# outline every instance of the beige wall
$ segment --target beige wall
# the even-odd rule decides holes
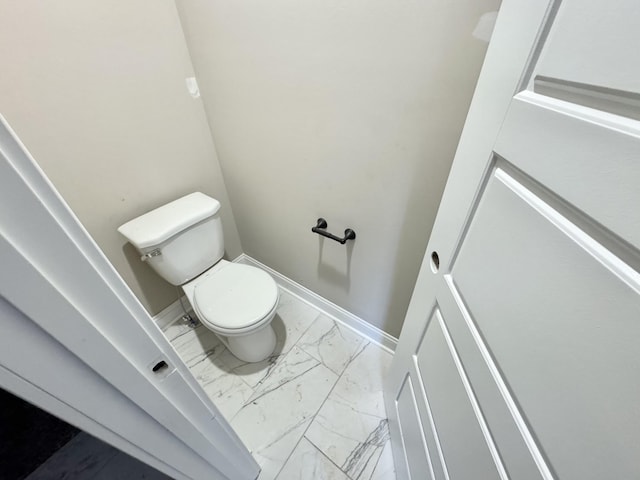
[[[487,45],[472,34],[482,14],[498,9],[498,0],[343,1],[339,0],[262,1],[254,0],[176,0],[200,85],[245,252],[395,336],[399,333]],[[318,216],[326,217],[331,232],[340,233],[348,226],[356,230],[358,238],[348,248],[310,233]]]
[[[148,310],[154,314],[177,298],[175,289],[155,275],[116,231],[117,226],[147,210],[192,191],[200,190],[221,200],[228,257],[236,257],[242,250],[201,101],[192,99],[186,91],[184,79],[194,74],[173,0],[66,0],[62,2],[29,0],[0,0],[0,110],[107,256]]]

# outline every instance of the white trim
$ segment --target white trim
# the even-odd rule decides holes
[[[38,327],[37,331],[49,336],[84,365],[90,376],[103,380],[109,387],[105,392],[118,392],[135,406],[136,417],[124,423],[122,415],[112,415],[101,423],[112,432],[125,428],[122,437],[139,448],[131,453],[136,456],[143,451],[167,464],[187,478],[253,479],[259,474],[259,466],[168,341],[152,322],[151,318],[95,243],[0,114],[0,212],[0,253],[3,263],[0,273],[0,296]],[[67,403],[94,420],[115,402],[94,389],[68,388],[73,374],[65,368],[64,383],[48,369],[31,369],[23,378],[50,395],[59,398],[53,392],[61,387],[69,398]],[[22,350],[30,353],[22,367],[49,365],[56,355],[45,355],[32,338],[26,337]],[[13,345],[0,349],[0,366],[6,368],[20,358]],[[157,428],[153,435],[141,436],[142,430],[130,427],[139,424],[146,415]],[[160,357],[174,368],[165,375],[156,375],[151,367]],[[24,391],[26,400],[39,405],[44,397],[35,398],[34,390]],[[8,321],[0,314],[3,324]],[[8,381],[6,374],[0,381]]]
[[[47,334],[0,296],[0,316],[3,328],[11,332],[11,337],[0,337],[0,384],[2,388],[100,439],[132,456],[141,460],[177,480],[189,480],[190,478],[169,464],[170,459],[156,457],[148,439],[152,438],[153,442],[173,451],[181,451],[184,457],[186,447],[162,435],[164,428],[147,415],[140,415],[141,409],[88,368],[81,360]],[[102,403],[94,402],[89,406],[83,406],[81,399],[74,393],[81,390],[106,401]],[[42,369],[40,362],[32,362],[36,351],[47,361],[47,369]],[[57,377],[50,375],[52,371],[65,372],[64,382],[59,382]],[[127,435],[128,425],[135,422],[135,436]]]
[[[490,430],[488,426],[470,382],[466,374],[461,360],[455,347],[449,331],[439,310],[436,310],[435,315],[449,350],[450,355],[454,363],[479,425],[491,455],[493,459],[499,475],[502,480],[508,480],[509,478]]]
[[[327,316],[343,324],[374,343],[380,346],[389,352],[394,354],[398,339],[344,309],[285,276],[251,257],[243,253],[232,261],[235,263],[239,263],[256,267],[265,271],[273,277],[279,287],[318,310]]]
[[[527,82],[560,1],[556,0],[544,0],[533,2],[520,2],[513,0],[503,0],[499,13],[447,182],[408,309],[396,353],[385,384],[385,401],[389,418],[392,452],[397,465],[402,463],[404,457],[399,428],[400,421],[395,408],[394,400],[407,371],[413,374],[415,361],[413,357],[427,322],[444,286],[442,276],[450,271],[462,235],[472,213],[478,193],[481,190],[497,137],[514,94],[523,89],[522,85]],[[430,252],[439,252],[440,272],[435,276],[430,265]],[[543,458],[533,455],[543,478],[548,480]],[[428,395],[419,401],[428,406]],[[534,442],[528,445],[530,450],[536,446]]]
[[[541,475],[544,480],[553,480],[554,477],[544,457],[537,444],[534,436],[530,431],[526,421],[500,372],[499,368],[494,361],[492,356],[481,335],[477,328],[465,303],[455,284],[451,275],[445,275],[444,279],[469,330],[485,362],[487,367],[497,386],[520,432]]]
[[[194,314],[187,298],[183,295],[157,314],[152,317],[157,326],[162,330],[182,318],[184,311],[181,303],[181,299],[189,314]]]

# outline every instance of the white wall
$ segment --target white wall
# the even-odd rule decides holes
[[[193,100],[186,91],[184,79],[194,74],[173,0],[66,0],[62,2],[27,0],[16,1],[0,0],[0,110],[101,248],[147,309],[154,314],[177,298],[176,289],[163,281],[141,262],[133,249],[115,230],[120,224],[152,208],[192,191],[199,190],[218,198],[223,206],[222,214],[228,256],[233,258],[242,252],[237,231],[201,100]]]
[[[374,0],[345,2],[337,0],[262,1],[254,0],[177,0],[178,9],[200,85],[245,252],[397,337],[402,323],[487,45],[472,34],[482,14],[498,9],[499,0],[402,0]],[[357,241],[345,247],[309,232],[319,215],[327,218],[331,232],[340,233],[348,226],[357,231]]]

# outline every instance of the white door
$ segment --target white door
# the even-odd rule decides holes
[[[57,193],[0,116],[0,386],[86,430],[176,478],[184,479],[253,480],[259,472],[258,465],[193,377],[175,351]]]
[[[635,479],[640,478],[640,142],[640,3],[636,0],[564,0],[560,2],[504,0],[411,303],[385,392],[398,479]]]

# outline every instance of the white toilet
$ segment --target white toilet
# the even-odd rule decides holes
[[[201,193],[195,192],[162,206],[126,223],[117,229],[138,249],[142,256],[159,275],[174,285],[180,285],[202,324],[214,332],[236,357],[247,362],[257,362],[265,359],[273,353],[276,345],[276,336],[271,324],[276,312],[279,296],[277,285],[269,274],[260,269],[223,260],[224,244],[221,220],[219,216],[220,202]]]

